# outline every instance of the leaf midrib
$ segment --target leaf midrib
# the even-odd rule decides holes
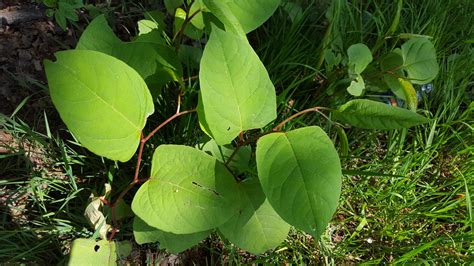
[[[317,216],[316,216],[313,204],[312,203],[309,193],[307,189],[307,184],[302,171],[300,170],[302,169],[300,164],[296,155],[296,153],[289,139],[287,134],[283,134],[284,139],[288,142],[290,148],[297,165],[299,173],[301,174],[301,177],[302,181],[303,181],[305,194],[308,199],[308,204],[309,202],[310,207],[313,217],[313,219],[316,219]]]
[[[76,71],[75,71],[64,64],[58,64],[73,75],[71,77],[77,81],[93,95],[97,98],[116,113],[120,116],[126,121],[135,129],[139,131],[140,131],[139,127],[136,125],[126,117],[123,113],[118,110],[104,99],[101,97],[93,90],[81,80],[76,77]]]

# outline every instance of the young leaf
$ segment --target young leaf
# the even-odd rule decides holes
[[[207,124],[207,130],[220,146],[230,143],[241,131],[263,127],[276,118],[276,96],[274,87],[264,66],[248,42],[232,34],[214,27],[213,31],[204,51],[201,63],[201,67],[199,76],[201,89],[201,101],[202,112],[198,113],[201,124]]]
[[[252,151],[250,146],[243,146],[237,151],[230,162],[228,162],[228,167],[233,171],[239,174],[246,170],[249,166]],[[203,145],[201,149],[202,150],[209,153],[219,161],[225,163],[234,152],[235,148],[234,148],[229,145],[219,146],[215,141],[211,139],[211,140]]]
[[[351,95],[356,96],[361,96],[365,88],[365,83],[361,75],[357,74],[357,78],[350,83],[350,85],[347,89],[347,90]]]
[[[117,259],[127,257],[131,252],[132,247],[129,242],[125,241],[121,242],[110,242],[106,240],[96,241],[92,239],[75,239],[72,244],[71,251],[69,257],[68,265],[73,265],[71,266],[80,265],[117,265]]]
[[[147,43],[161,45],[166,45],[166,42],[162,36],[159,29],[158,28],[158,23],[157,25],[154,21],[148,20],[141,20],[138,22],[139,32],[139,36],[136,37],[134,41],[135,42]]]
[[[140,187],[132,202],[132,211],[149,225],[164,231],[179,234],[188,234],[200,232],[215,228],[224,223],[235,214],[240,205],[240,194],[236,193],[237,185],[232,175],[225,167],[213,157],[201,151],[187,146],[171,145],[162,145],[157,148],[153,157],[151,175],[150,179]]]
[[[290,227],[273,209],[265,197],[258,180],[249,180],[239,184],[242,196],[242,209],[227,222],[219,227],[219,231],[224,235],[224,237],[240,248],[255,254],[259,254],[274,248],[284,241],[288,234]]]
[[[428,83],[434,79],[437,75],[439,71],[439,67],[436,60],[436,52],[434,47],[430,40],[426,38],[413,38],[408,41],[402,45],[401,49],[404,62],[403,68],[407,73],[408,77],[412,83],[417,84],[424,84]]]
[[[138,36],[142,35],[147,34],[155,30],[157,30],[159,29],[159,25],[155,22],[151,20],[146,20],[144,19],[137,22],[139,32]]]
[[[160,242],[160,249],[165,249],[171,252],[176,254],[181,252],[197,244],[204,239],[209,235],[211,231],[197,232],[197,233],[181,235],[165,232],[156,228],[150,226],[138,217],[135,217],[133,224],[133,231],[136,242],[141,245],[141,244]]]
[[[273,208],[285,221],[299,229],[303,230],[318,238],[325,229],[337,207],[341,188],[341,167],[337,152],[332,142],[321,128],[314,126],[298,129],[284,133],[275,133],[267,135],[258,140],[256,153],[259,178],[264,192]]]
[[[407,128],[428,122],[429,119],[406,109],[395,107],[382,103],[365,99],[359,99],[350,101],[340,107],[339,110],[334,112],[333,115],[334,119],[350,124],[356,127],[371,129],[394,129]]]
[[[406,102],[408,107],[411,111],[416,112],[418,103],[418,99],[417,96],[416,91],[413,86],[410,82],[401,78],[398,78],[398,83],[399,83],[404,95],[404,98]]]
[[[141,132],[146,122],[146,118],[153,113],[154,108],[151,96],[145,83],[136,71],[118,59],[99,52],[86,50],[70,50],[56,53],[57,62],[45,61],[45,68],[52,100],[62,119],[70,130],[77,138],[84,147],[97,154],[113,160],[128,161],[134,154],[139,144]]]
[[[86,50],[92,50],[100,52],[107,54],[112,55],[115,47],[123,43],[114,33],[110,27],[104,15],[100,15],[93,20],[87,27],[81,36],[77,45],[75,49]]]
[[[361,74],[373,59],[372,55],[370,50],[365,44],[359,43],[350,46],[347,51],[348,55],[348,65],[351,70],[356,74]]]

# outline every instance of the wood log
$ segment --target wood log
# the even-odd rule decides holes
[[[32,21],[36,20],[45,19],[46,17],[43,10],[35,7],[9,7],[0,11],[0,25],[13,25]]]

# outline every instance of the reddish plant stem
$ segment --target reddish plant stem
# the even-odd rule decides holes
[[[289,117],[283,121],[275,127],[274,127],[272,131],[281,131],[281,129],[285,124],[294,119],[306,113],[313,112],[317,112],[327,119],[328,120],[330,120],[327,116],[320,111],[321,110],[326,109],[328,108],[320,107],[312,107],[299,112]]]
[[[186,16],[185,19],[178,32],[173,36],[172,41],[172,42],[176,44],[178,49],[179,49],[179,44],[181,44],[182,39],[184,32],[184,30],[187,25],[197,14],[201,12],[201,10],[197,10],[192,14],[190,16],[188,12],[186,12]],[[178,40],[178,42],[175,41]]]
[[[111,208],[112,216],[112,221],[113,227],[109,237],[109,242],[113,239],[119,227],[116,217],[116,207],[118,202],[123,199],[123,198],[136,184],[145,182],[149,179],[139,179],[139,175],[140,169],[145,143],[155,134],[163,127],[169,123],[176,118],[186,114],[191,113],[196,111],[196,109],[186,110],[188,111],[179,112],[175,114],[156,127],[156,128],[145,137],[144,138],[143,132],[141,133],[140,144],[139,148],[138,155],[134,177],[132,182],[122,191],[113,203],[105,199],[100,198],[103,203]]]
[[[243,139],[243,132],[240,133],[239,138],[239,142],[237,146],[224,164],[227,167],[229,163],[230,163],[242,146],[245,146],[251,144],[251,143],[256,141],[261,137],[274,132],[279,131],[280,131],[283,126],[290,121],[306,113],[313,112],[317,112],[320,114],[329,121],[330,121],[329,117],[328,117],[323,113],[319,110],[329,110],[328,108],[322,107],[312,107],[299,112],[289,117],[280,123],[270,131],[268,132],[263,133],[252,138],[248,139],[245,142]]]
[[[146,141],[144,141],[144,136],[142,131],[140,139],[140,144],[139,149],[137,162],[136,166],[135,173],[133,181],[136,182],[138,179],[139,171],[141,164],[142,157],[144,146]]]
[[[166,120],[158,126],[142,140],[142,141],[146,142],[147,141],[157,132],[163,127],[167,124],[173,120],[178,117],[189,113],[196,112],[196,109],[191,109],[193,110],[189,110],[177,113],[172,116]]]

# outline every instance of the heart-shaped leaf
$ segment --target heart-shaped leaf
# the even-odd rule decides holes
[[[358,43],[350,46],[347,51],[348,55],[348,64],[351,70],[356,74],[361,74],[373,59],[370,49],[364,44],[360,43]]]
[[[264,192],[275,211],[288,223],[311,234],[315,237],[319,237],[326,227],[336,209],[341,189],[341,179],[342,175],[340,161],[335,147],[324,131],[320,127],[313,126],[299,129],[284,133],[275,133],[267,135],[258,140],[256,153],[259,178]]]
[[[402,45],[401,49],[404,62],[403,64],[403,68],[407,73],[408,77],[412,83],[417,84],[424,84],[428,83],[434,79],[437,75],[439,71],[439,67],[436,58],[436,51],[433,45],[429,39],[425,38],[413,38],[408,41]]]
[[[230,143],[241,131],[263,127],[276,118],[276,96],[274,87],[264,66],[248,42],[231,33],[225,32],[215,27],[204,51],[201,63],[200,76],[201,96],[199,118],[201,123],[206,125],[206,130],[216,141],[220,146]]]
[[[151,226],[167,232],[178,234],[188,234],[200,232],[216,228],[230,219],[237,211],[240,206],[240,195],[237,191],[237,184],[232,175],[224,166],[213,157],[202,151],[187,146],[171,145],[162,145],[157,148],[153,157],[151,175],[150,179],[141,186],[134,198],[132,204],[132,209],[137,216]]]
[[[45,68],[52,100],[62,119],[69,129],[84,147],[97,154],[113,160],[128,161],[134,154],[139,144],[141,132],[146,122],[146,118],[153,113],[154,109],[151,96],[145,83],[138,73],[126,64],[115,58],[99,52],[86,50],[71,50],[56,53],[57,62],[45,61]]]

